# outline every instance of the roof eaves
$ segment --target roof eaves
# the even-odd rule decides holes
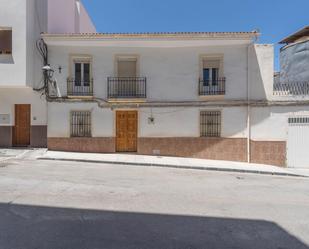
[[[253,30],[253,32],[169,32],[135,33],[73,33],[57,34],[53,34],[43,33],[42,36],[44,38],[73,38],[80,39],[78,38],[85,39],[99,38],[112,39],[123,39],[128,38],[126,39],[137,38],[143,39],[152,38],[222,38],[251,38],[256,37],[261,34]]]
[[[305,26],[305,27],[296,32],[291,35],[288,36],[279,42],[279,44],[286,44],[291,43],[305,35],[309,35],[309,26]]]

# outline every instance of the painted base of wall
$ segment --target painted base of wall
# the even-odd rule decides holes
[[[9,126],[0,126],[0,147],[12,147],[12,141],[13,127]]]
[[[30,135],[30,147],[37,148],[46,148],[47,146],[47,126],[31,126]],[[0,126],[0,147],[5,148],[13,147],[14,146],[12,142],[13,140],[13,131],[14,127],[12,126]]]
[[[222,160],[245,162],[247,161],[247,140],[243,138],[178,138],[138,138],[138,149],[137,153],[143,155],[152,155],[158,153],[163,156],[173,156],[199,158],[205,159]],[[48,138],[48,148],[51,150],[79,152],[106,153],[115,153],[116,151],[115,138],[108,137],[106,138]],[[286,142],[251,141],[251,158],[253,163],[270,164],[280,166],[285,166],[286,160]]]
[[[114,153],[115,151],[115,138],[112,138],[107,137],[103,138],[48,138],[48,150],[65,151],[71,152],[98,153]]]
[[[47,146],[47,126],[31,126],[31,135],[30,139],[31,143],[31,147],[38,148],[46,148]]]

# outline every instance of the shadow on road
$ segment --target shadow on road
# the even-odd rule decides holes
[[[273,222],[258,220],[248,220],[206,217],[136,213],[86,210],[18,205],[0,204],[0,249],[101,249],[105,248],[122,249],[223,249],[273,249],[309,249],[306,245]]]

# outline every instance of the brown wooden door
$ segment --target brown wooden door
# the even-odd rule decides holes
[[[17,147],[29,146],[30,144],[30,129],[31,105],[24,104],[26,105],[15,105],[15,125],[13,131],[13,145]]]
[[[116,151],[119,152],[136,152],[137,150],[137,125],[138,115],[137,111],[117,111],[116,114]]]

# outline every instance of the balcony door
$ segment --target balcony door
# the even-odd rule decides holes
[[[117,76],[121,78],[133,78],[137,77],[137,59],[135,58],[118,58],[117,65],[118,63],[117,70]]]
[[[75,86],[78,87],[90,87],[90,62],[76,62],[75,60],[74,64]]]
[[[224,95],[225,93],[225,79],[223,76],[223,56],[209,55],[207,56],[202,56],[201,59],[201,70],[199,86],[199,93],[201,96],[205,96]]]
[[[80,58],[75,57],[72,61],[71,72],[68,88],[68,92],[70,95],[83,96],[88,96],[92,95],[93,88],[92,79],[92,69],[91,58],[82,57]]]
[[[206,59],[204,60],[203,61],[203,77],[204,87],[213,86],[217,86],[218,84],[219,75],[220,65],[220,60],[212,60]]]
[[[118,76],[117,92],[118,96],[126,96],[130,97],[132,96],[136,96],[138,91],[137,76],[138,72],[137,67],[137,58],[135,57],[118,57],[117,60],[117,78]]]

